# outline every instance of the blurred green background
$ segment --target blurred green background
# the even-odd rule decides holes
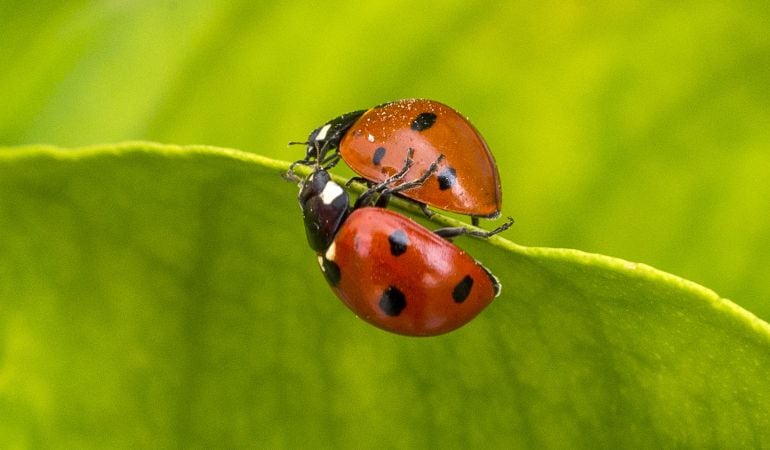
[[[554,2],[219,2],[194,1],[0,2],[0,147],[40,143],[71,147],[135,139],[231,147],[286,160],[297,159],[303,150],[285,145],[338,114],[399,98],[426,97],[446,102],[467,116],[485,136],[502,170],[505,212],[517,222],[506,237],[523,245],[574,248],[639,261],[703,284],[766,319],[770,319],[770,234],[770,7],[763,2],[614,2],[610,4]],[[272,443],[290,446],[314,435],[319,442],[348,442],[430,443],[503,441],[514,433],[523,447],[583,435],[589,443],[615,425],[619,435],[644,436],[648,427],[677,431],[676,420],[697,421],[698,416],[668,417],[662,409],[675,402],[699,412],[733,397],[689,398],[699,381],[709,389],[712,352],[669,373],[657,366],[658,348],[644,347],[655,355],[629,355],[602,335],[605,322],[574,314],[591,310],[528,298],[480,317],[474,330],[434,340],[407,340],[361,326],[335,302],[307,303],[307,317],[281,313],[281,285],[314,270],[309,286],[324,284],[308,254],[285,254],[284,244],[300,237],[296,203],[278,204],[249,190],[254,167],[234,160],[216,160],[212,173],[234,171],[224,202],[215,189],[204,195],[207,218],[168,210],[135,218],[133,199],[152,197],[157,166],[139,158],[126,160],[124,173],[137,178],[136,189],[121,199],[106,187],[114,167],[89,166],[97,175],[74,184],[82,205],[116,202],[113,212],[84,221],[96,231],[103,221],[157,234],[81,237],[76,229],[63,229],[56,246],[36,245],[33,232],[28,273],[47,273],[34,256],[56,250],[82,256],[71,234],[95,245],[127,245],[107,261],[82,252],[86,275],[66,266],[61,273],[83,282],[64,293],[54,291],[59,279],[0,284],[0,311],[10,305],[0,348],[0,408],[5,410],[0,436],[65,436],[59,445],[158,444],[248,442],[264,423]],[[293,218],[297,229],[276,229],[271,249],[248,237],[237,217],[261,207]],[[211,261],[209,277],[168,281],[165,269],[201,263],[174,259],[187,254],[188,244],[219,248],[225,261]],[[216,183],[191,159],[178,163],[186,168],[156,184],[185,205],[199,198],[170,188],[187,182]],[[34,192],[29,210],[78,225],[77,202],[48,209],[46,192]],[[434,426],[425,433],[388,434],[399,422],[361,431],[359,417],[378,424],[395,411],[404,422]],[[651,357],[651,376],[626,385],[620,374],[625,359]],[[641,321],[636,335],[616,337],[614,342],[675,339]],[[440,415],[466,409],[487,428],[441,427],[457,419]],[[234,277],[229,271],[262,251],[267,261],[285,261],[285,267],[242,267]],[[262,303],[249,298],[267,276],[272,297]],[[160,253],[159,261],[143,266],[130,246],[140,236],[140,257]],[[198,219],[219,233],[193,243]],[[46,294],[7,301],[16,285]],[[721,391],[762,403],[762,397],[729,385]],[[253,329],[259,314],[281,321],[273,327]],[[288,186],[277,179],[265,188],[285,196]],[[693,441],[654,433],[647,437],[680,444]],[[697,324],[682,317],[661,317],[677,326]],[[157,208],[178,203],[163,196],[150,204]],[[10,200],[11,211],[23,211],[24,198]],[[43,229],[30,220],[10,230]],[[376,384],[409,373],[404,384]],[[513,425],[504,421],[520,408],[522,420]],[[759,365],[724,368],[739,375]],[[728,414],[726,430],[744,425]],[[111,276],[111,282],[95,288],[88,282]],[[54,159],[37,171],[57,173]],[[437,387],[436,375],[452,379]],[[683,436],[699,427],[687,423]],[[489,429],[505,430],[490,439]],[[533,327],[511,327],[531,320]]]
[[[42,143],[71,146],[139,139],[181,144],[207,144],[238,148],[290,161],[302,150],[285,146],[288,140],[302,140],[313,127],[338,114],[398,98],[425,97],[443,101],[467,115],[488,140],[502,171],[506,212],[518,221],[509,238],[526,245],[568,247],[641,261],[708,286],[766,319],[770,318],[768,267],[770,263],[770,180],[770,9],[765,2],[537,2],[413,2],[409,1],[311,2],[114,1],[0,1],[0,145]]]

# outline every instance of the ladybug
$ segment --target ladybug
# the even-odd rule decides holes
[[[404,190],[402,195],[421,204],[426,215],[433,215],[424,205],[429,205],[448,211],[471,216],[474,225],[478,225],[478,217],[493,219],[500,215],[502,197],[499,174],[494,159],[483,138],[470,122],[452,108],[436,101],[424,99],[405,99],[382,104],[369,109],[348,113],[333,119],[315,130],[309,136],[305,158],[294,164],[320,164],[327,169],[335,166],[341,157],[356,173],[369,182],[380,183],[398,171],[409,149],[413,149],[415,171],[423,172],[442,154],[446,156],[438,167],[435,178],[409,190]]]
[[[334,181],[324,167],[318,165],[300,185],[299,202],[302,211],[308,243],[317,255],[319,265],[330,287],[349,309],[372,325],[394,333],[412,336],[434,336],[454,330],[467,323],[483,310],[500,292],[500,283],[489,270],[447,239],[463,234],[488,237],[507,228],[511,222],[493,231],[483,232],[460,227],[432,231],[404,216],[383,208],[371,206],[373,196],[399,193],[399,186],[389,187],[390,183],[400,181],[411,166],[407,157],[407,163],[402,170],[362,194],[351,208],[348,193]]]

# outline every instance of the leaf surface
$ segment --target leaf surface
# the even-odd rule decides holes
[[[485,241],[463,238],[456,241],[501,278],[503,294],[473,322],[458,331],[436,338],[406,338],[377,330],[350,314],[329,290],[305,241],[294,185],[280,179],[288,163],[232,150],[210,147],[181,147],[137,142],[75,149],[31,147],[0,149],[0,441],[19,447],[191,446],[352,447],[629,447],[676,446],[757,447],[770,439],[770,329],[766,323],[701,286],[643,265],[574,250],[522,247],[500,237]],[[457,224],[451,218],[439,217],[432,226]],[[515,226],[504,237],[515,238]]]

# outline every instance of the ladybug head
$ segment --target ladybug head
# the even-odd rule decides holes
[[[290,142],[289,145],[305,145],[306,149],[306,153],[304,158],[296,161],[291,165],[290,172],[297,165],[321,167],[327,170],[335,166],[339,160],[338,152],[335,151],[338,140],[326,139],[324,138],[329,128],[328,124],[313,131],[306,142]]]
[[[306,155],[303,161],[307,163],[315,162],[318,165],[322,166],[326,169],[333,167],[338,162],[340,157],[338,151],[340,143],[344,135],[363,114],[366,110],[359,110],[342,115],[329,121],[311,132],[306,143]]]
[[[348,193],[338,184],[332,180],[328,172],[321,167],[317,167],[301,184],[298,198],[305,225],[308,242],[311,248],[317,252],[323,252],[329,246],[350,209]]]

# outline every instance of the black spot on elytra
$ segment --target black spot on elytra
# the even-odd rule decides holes
[[[393,317],[400,315],[401,311],[406,307],[406,299],[404,294],[394,286],[389,286],[383,293],[379,302],[380,309],[387,315]]]
[[[327,259],[324,256],[322,259],[322,271],[330,286],[335,287],[338,285],[341,278],[340,268],[335,262]]]
[[[406,252],[409,242],[408,238],[406,234],[403,230],[396,230],[388,236],[388,240],[390,245],[390,251],[393,256],[399,256]]]
[[[412,122],[411,125],[411,129],[417,131],[423,131],[429,129],[435,122],[437,117],[436,114],[428,112],[419,114]]]
[[[457,303],[461,303],[465,301],[469,295],[471,291],[473,284],[473,279],[470,275],[466,275],[453,289],[452,294],[453,300]]]
[[[450,189],[456,182],[456,170],[451,167],[447,167],[438,174],[437,177],[439,184],[439,190],[445,190]]]
[[[372,159],[372,163],[376,166],[380,165],[382,160],[386,153],[386,149],[383,147],[378,147],[374,152]]]

